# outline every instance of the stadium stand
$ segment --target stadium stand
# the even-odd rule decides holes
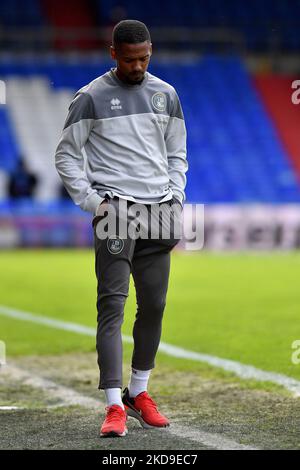
[[[64,0],[62,3],[61,0],[42,0],[42,8],[50,24],[58,28],[63,28],[67,36],[72,29],[78,27],[87,29],[96,26],[91,8],[89,8],[89,3],[84,0]],[[79,49],[87,49],[96,48],[97,42],[92,40],[88,40],[83,38],[73,38],[68,37],[61,39],[57,39],[54,46],[58,49],[63,49],[70,45]]]
[[[279,134],[256,88],[255,83],[238,57],[227,57],[207,56],[194,63],[185,64],[153,62],[149,70],[175,86],[181,98],[188,129],[188,155],[190,166],[187,190],[187,200],[191,202],[217,203],[260,202],[265,203],[300,202],[299,183],[288,150],[283,144]],[[5,126],[0,133],[1,144],[1,167],[9,174],[15,169],[18,155],[22,155],[28,171],[37,177],[37,184],[33,196],[39,201],[50,201],[59,198],[61,193],[61,183],[54,166],[54,153],[72,95],[79,88],[110,68],[113,63],[79,63],[67,64],[55,59],[47,61],[28,62],[22,65],[19,61],[3,61],[0,65],[0,77],[4,77],[7,84],[8,102],[7,111],[2,110],[0,117]]]
[[[211,233],[212,246],[227,246],[236,243],[242,248],[254,240],[262,247],[269,246],[271,224],[274,229],[275,245],[280,242],[282,247],[300,247],[299,230],[300,175],[299,144],[300,106],[291,105],[291,80],[299,79],[300,15],[300,0],[253,0],[247,3],[236,0],[187,0],[181,1],[127,0],[2,0],[0,7],[0,247],[57,245],[70,246],[89,246],[92,242],[89,223],[90,214],[85,213],[72,202],[62,184],[54,165],[54,153],[72,97],[77,90],[114,66],[108,57],[112,28],[121,19],[136,18],[149,25],[155,50],[148,70],[176,87],[182,103],[188,132],[188,155],[189,167],[186,192],[187,202],[206,203],[207,231]],[[253,236],[247,235],[249,223],[253,228]],[[2,99],[6,88],[6,99]]]
[[[71,97],[70,93],[62,91],[55,93],[51,92],[49,85],[49,81],[44,78],[32,78],[28,79],[18,78],[12,78],[7,81],[7,92],[9,99],[9,106],[11,118],[22,153],[24,160],[29,171],[37,177],[38,181],[35,196],[39,200],[47,200],[56,199],[60,184],[55,168],[53,164],[53,157],[55,150],[63,125],[67,110]]]
[[[188,0],[175,2],[171,0],[165,0],[161,2],[150,0],[101,0],[66,0],[62,2],[58,0],[11,0],[0,2],[0,23],[5,27],[32,27],[39,28],[43,25],[53,26],[64,29],[67,37],[73,27],[85,28],[99,26],[110,26],[117,21],[126,17],[138,18],[146,23],[151,27],[176,27],[181,26],[192,29],[203,28],[227,29],[239,33],[243,36],[247,49],[258,51],[267,47],[279,46],[283,50],[297,51],[300,47],[300,37],[298,33],[300,20],[300,0],[251,0],[251,2],[242,2],[238,0]],[[86,49],[97,45],[97,41],[88,38],[73,40],[67,38],[54,41],[58,50],[71,44],[78,48]]]
[[[299,181],[300,181],[300,142],[299,138],[300,120],[300,111],[299,106],[295,106],[291,99],[291,84],[294,80],[290,77],[280,76],[270,76],[257,76],[255,79],[255,83],[258,90],[265,105],[275,124],[286,150],[290,156]],[[277,99],[273,99],[275,95]]]
[[[0,24],[10,27],[18,26],[19,27],[38,27],[46,23],[46,18],[42,10],[42,6],[39,0],[12,0],[8,1],[0,1]]]

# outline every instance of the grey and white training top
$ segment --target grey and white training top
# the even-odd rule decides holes
[[[55,165],[65,187],[75,203],[85,210],[94,213],[106,194],[141,203],[165,202],[175,196],[182,204],[185,199],[186,172],[188,168],[186,157],[186,131],[184,119],[178,95],[172,86],[146,71],[142,84],[126,85],[117,76],[114,68],[77,91],[70,106],[64,129],[55,154]],[[85,148],[86,159],[81,151]]]

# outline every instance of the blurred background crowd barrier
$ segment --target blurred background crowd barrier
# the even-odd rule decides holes
[[[300,105],[292,102],[293,84],[300,76],[300,0],[254,0],[247,2],[232,0],[139,1],[135,0],[1,0],[0,8],[0,248],[35,246],[92,246],[91,216],[76,207],[64,189],[54,166],[54,154],[69,106],[75,91],[114,66],[108,54],[113,26],[122,19],[130,18],[145,21],[151,32],[154,49],[149,71],[172,84],[181,98],[188,132],[188,150],[189,170],[187,174],[186,202],[205,204],[205,250],[296,249],[300,247]]]

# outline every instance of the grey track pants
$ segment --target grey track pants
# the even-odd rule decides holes
[[[99,389],[114,388],[122,387],[122,347],[121,328],[123,321],[125,304],[129,289],[130,273],[133,276],[136,294],[137,309],[133,332],[134,347],[132,359],[132,367],[141,370],[148,370],[154,368],[156,355],[161,337],[162,319],[166,301],[170,268],[170,252],[180,240],[172,236],[168,239],[123,239],[121,252],[114,253],[107,239],[101,240],[97,237],[96,230],[98,218],[94,217],[93,221],[95,258],[95,270],[97,278],[97,336],[96,343],[100,373]],[[109,201],[118,211],[119,199],[115,197]]]

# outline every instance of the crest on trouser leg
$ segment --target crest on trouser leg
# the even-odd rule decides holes
[[[116,235],[112,236],[110,236],[107,240],[107,247],[108,251],[112,254],[117,254],[121,253],[124,247],[124,240],[120,238]]]

